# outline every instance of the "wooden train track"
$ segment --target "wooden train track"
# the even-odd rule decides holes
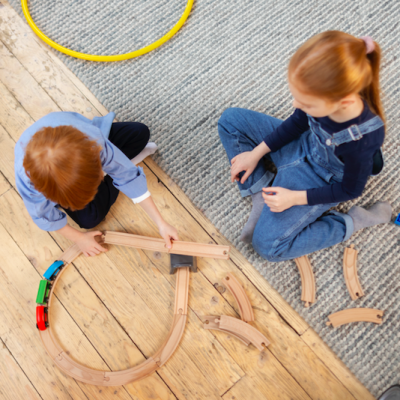
[[[357,257],[358,253],[356,249],[354,249],[354,243],[350,247],[345,249],[344,254],[343,265],[343,269],[346,285],[353,301],[365,295],[359,281],[357,271]]]
[[[202,317],[204,324],[204,329],[213,329],[227,333],[238,339],[247,345],[251,343],[260,351],[263,351],[270,343],[266,337],[258,330],[249,324],[244,321],[237,318],[232,317],[224,315],[219,316],[208,316]]]
[[[245,292],[242,286],[232,273],[228,273],[226,277],[223,279],[223,283],[226,287],[231,293],[235,299],[238,305],[240,314],[243,321],[248,322],[254,321],[254,315],[252,307],[248,297]]]
[[[315,281],[313,271],[309,260],[306,255],[295,259],[295,261],[300,273],[302,284],[302,289],[301,300],[305,302],[305,307],[309,307],[309,305],[315,303],[316,299],[316,292]]]
[[[37,306],[37,316],[40,311],[46,313],[40,320],[41,324],[39,332],[43,345],[54,362],[64,373],[82,382],[99,386],[115,386],[124,385],[141,379],[151,374],[164,364],[172,355],[179,344],[183,334],[187,319],[189,280],[189,267],[179,268],[176,274],[176,285],[174,311],[172,326],[164,343],[154,355],[139,365],[122,371],[102,371],[91,369],[76,362],[62,349],[53,333],[51,322],[51,313],[54,290],[66,268],[81,252],[78,246],[74,244],[64,252],[60,260],[49,267],[45,274],[52,282],[48,282],[50,290],[44,305],[42,303]],[[185,242],[173,242],[171,250],[166,248],[163,240],[124,233],[106,231],[102,237],[100,242],[166,252],[178,254],[229,259],[229,246],[223,246]],[[252,335],[251,339],[258,345],[259,337]],[[243,337],[248,336],[248,329],[243,332]]]
[[[381,310],[366,308],[353,308],[337,312],[328,316],[329,320],[330,321],[325,324],[329,326],[337,327],[344,324],[355,322],[370,322],[378,324],[382,324],[383,320],[383,311]]]

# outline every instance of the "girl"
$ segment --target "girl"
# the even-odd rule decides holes
[[[104,117],[96,117],[90,120],[77,113],[67,112],[54,112],[40,119],[25,131],[15,145],[15,164],[16,186],[34,222],[42,229],[48,231],[56,231],[77,244],[86,256],[93,256],[108,250],[95,241],[95,236],[101,235],[101,231],[81,232],[67,224],[66,212],[81,228],[92,229],[103,220],[121,191],[132,199],[134,203],[139,203],[157,225],[167,247],[171,248],[171,239],[178,240],[177,230],[163,220],[150,195],[142,168],[134,166],[147,156],[154,153],[157,148],[154,143],[149,143],[149,130],[145,125],[133,122],[112,123],[116,114],[110,113]]]
[[[285,122],[260,113],[242,109],[228,109],[222,115],[218,123],[220,137],[231,163],[231,181],[237,180],[242,197],[252,195],[253,209],[241,235],[241,240],[248,243],[252,242],[256,251],[269,261],[279,261],[291,259],[331,246],[346,240],[357,230],[377,224],[389,222],[391,217],[391,206],[387,203],[377,203],[368,210],[355,206],[346,214],[328,210],[341,202],[351,200],[361,195],[369,175],[379,173],[384,165],[380,148],[384,139],[384,119],[379,90],[380,47],[369,37],[358,38],[339,31],[329,31],[314,36],[299,48],[290,61],[288,71],[289,88],[293,97],[293,106],[297,109]],[[276,176],[265,167],[264,162],[272,160],[277,168]]]

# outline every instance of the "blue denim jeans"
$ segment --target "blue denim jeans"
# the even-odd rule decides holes
[[[337,204],[320,204],[312,206],[305,205],[292,207],[280,213],[273,212],[265,205],[254,232],[253,237],[253,247],[262,257],[270,261],[275,262],[293,259],[336,244],[348,239],[354,231],[353,221],[350,216],[334,211],[327,211]],[[326,132],[319,131],[317,126],[303,134],[299,139],[291,142],[277,151],[270,153],[260,160],[256,168],[244,184],[238,183],[242,197],[259,192],[264,187],[271,186],[277,186],[293,190],[305,190],[325,186],[342,180],[343,174],[343,163],[334,156],[333,150],[324,148],[320,149],[309,145],[318,139],[318,143],[325,143]],[[266,135],[273,132],[282,121],[264,114],[245,109],[231,108],[223,113],[218,123],[218,128],[220,137],[230,161],[234,157],[243,152],[252,150],[263,141]],[[277,168],[276,176],[265,168],[265,160],[271,160]]]

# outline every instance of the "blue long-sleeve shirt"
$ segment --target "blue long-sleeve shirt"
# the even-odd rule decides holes
[[[378,129],[365,135],[359,140],[341,144],[335,147],[335,154],[344,164],[344,173],[342,182],[329,185],[320,188],[308,189],[307,194],[308,204],[311,205],[333,203],[337,203],[353,199],[361,195],[365,187],[368,178],[372,172],[374,154],[382,146],[384,139],[384,126]],[[271,151],[275,151],[292,141],[299,138],[299,136],[310,129],[307,115],[301,109],[296,109],[294,113],[287,119],[273,132],[263,139]],[[364,109],[360,116],[351,120],[339,124],[328,117],[319,118],[315,118],[321,125],[322,129],[331,134],[341,131],[355,124],[359,125],[375,117],[364,100]]]
[[[67,223],[66,214],[59,209],[57,204],[49,200],[41,193],[36,190],[26,173],[23,164],[26,145],[37,131],[45,127],[53,127],[66,125],[74,127],[91,138],[97,141],[101,147],[100,157],[103,171],[107,173],[113,180],[114,186],[132,199],[143,198],[148,193],[146,178],[142,168],[136,166],[114,145],[109,141],[108,137],[115,114],[112,112],[103,117],[95,117],[92,121],[77,113],[69,112],[55,112],[49,114],[37,121],[23,132],[15,147],[15,168],[16,186],[31,217],[38,227],[47,231],[53,231],[63,228]]]

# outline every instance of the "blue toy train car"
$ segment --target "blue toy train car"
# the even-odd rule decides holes
[[[50,281],[54,280],[64,265],[64,262],[59,260],[57,261],[55,261],[46,271],[43,275],[44,278]]]

